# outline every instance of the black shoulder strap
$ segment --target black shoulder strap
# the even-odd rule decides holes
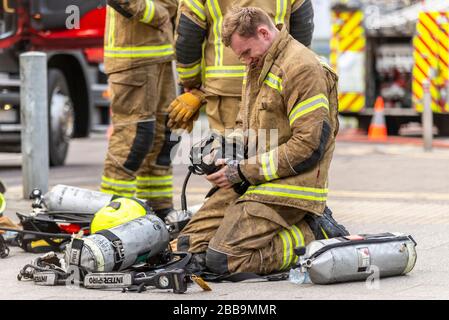
[[[109,230],[105,229],[95,233],[101,235],[108,239],[111,243],[113,247],[115,252],[114,259],[115,264],[113,270],[116,271],[120,270],[120,268],[124,261],[125,257],[124,249],[123,244],[120,238],[115,235],[114,233]]]
[[[69,259],[69,264],[73,265],[80,266],[81,260],[81,256],[84,245],[84,241],[81,239],[74,238],[72,241],[70,254]]]
[[[120,3],[119,3],[115,0],[108,0],[107,3],[110,6],[123,16],[128,19],[132,18],[133,15],[132,14],[121,7]]]

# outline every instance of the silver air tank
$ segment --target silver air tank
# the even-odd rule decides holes
[[[148,215],[132,220],[119,226],[109,229],[106,236],[102,231],[82,239],[73,239],[71,243],[67,246],[65,253],[65,260],[67,265],[79,266],[90,272],[106,272],[123,270],[136,263],[139,258],[146,259],[158,254],[168,247],[169,241],[169,234],[165,225],[161,219],[154,215]],[[113,236],[111,240],[111,233]]]
[[[44,195],[44,203],[49,211],[65,211],[96,214],[95,213],[108,204],[112,201],[113,195],[87,189],[78,188],[76,187],[59,184],[52,188],[49,192]]]

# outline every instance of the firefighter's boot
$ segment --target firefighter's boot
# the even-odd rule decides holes
[[[186,265],[185,269],[187,273],[192,274],[200,274],[206,271],[206,253],[204,252],[202,253],[193,253],[190,262]]]

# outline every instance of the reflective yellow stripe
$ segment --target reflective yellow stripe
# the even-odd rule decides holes
[[[323,236],[326,238],[324,239],[329,239],[329,238],[327,234],[323,228],[321,227],[319,228],[321,229]]]
[[[210,67],[206,67],[205,74],[206,78],[213,78],[220,77],[218,78],[227,77],[244,77],[246,72],[245,71],[245,66],[208,66]]]
[[[296,241],[296,246],[305,246],[305,242],[303,234],[299,228],[295,225],[293,225],[291,231]],[[299,256],[296,256],[294,260],[294,264],[295,262],[296,264],[299,259]]]
[[[290,125],[291,125],[299,118],[321,107],[325,108],[325,109],[329,110],[329,103],[327,98],[324,94],[320,94],[299,103],[294,107],[290,113],[289,117],[290,121]]]
[[[269,156],[270,166],[272,175],[274,179],[278,179],[280,177],[277,174],[277,165],[275,165],[274,158],[274,154],[275,150],[271,150],[273,151],[270,151]]]
[[[102,176],[102,183],[103,183],[110,186],[115,186],[125,188],[134,188],[136,184],[136,180],[121,180],[109,178],[105,176]]]
[[[282,79],[270,72],[264,81],[264,83],[281,93],[283,88],[282,85]]]
[[[5,211],[6,207],[6,200],[2,193],[0,193],[0,215]]]
[[[108,7],[110,14],[110,20],[109,31],[109,35],[108,48],[112,48],[114,46],[115,42],[115,10],[108,6]]]
[[[207,0],[208,6],[213,22],[213,32],[215,39],[214,38],[215,54],[215,66],[223,66],[223,45],[221,39],[221,29],[223,17],[222,16],[221,10],[218,4],[217,0]]]
[[[276,9],[275,24],[283,24],[284,22],[285,17],[287,8],[287,0],[277,0]]]
[[[108,42],[105,46],[104,51],[104,57],[115,58],[133,58],[156,57],[160,57],[169,56],[174,54],[174,50],[172,45],[170,44],[154,46],[147,46],[125,47],[115,47],[115,10],[108,6],[110,16],[108,30]],[[154,6],[153,1],[147,0],[147,5],[143,20],[150,22],[154,15]],[[151,6],[153,9],[152,11]]]
[[[142,199],[161,198],[171,198],[173,195],[173,188],[165,188],[163,189],[157,189],[157,191],[155,191],[143,192],[139,191],[136,193],[138,198]]]
[[[104,56],[107,57],[132,58],[149,57],[155,57],[168,56],[174,54],[174,50],[171,44],[167,45],[155,46],[129,47],[124,47],[106,48],[105,51]]]
[[[280,270],[284,270],[289,264],[290,262],[289,255],[291,244],[291,242],[290,237],[287,231],[285,229],[278,234],[280,237],[282,241],[283,245],[283,261]]]
[[[282,270],[289,267],[292,261],[293,255],[294,255],[293,250],[293,239],[288,230],[285,229],[279,234],[283,236],[284,250],[283,263],[281,267],[281,271]]]
[[[262,170],[266,181],[270,181],[276,179],[280,178],[279,177],[276,172],[277,171],[277,167],[275,164],[274,158],[274,154],[275,150],[270,151],[270,152],[262,154],[261,157],[260,161],[262,166]]]
[[[197,0],[183,0],[186,5],[203,21],[206,21],[205,10],[204,6]]]
[[[313,188],[307,187],[294,186],[277,184],[271,183],[266,183],[255,186],[250,186],[244,195],[249,195],[253,194],[274,196],[291,198],[296,199],[301,199],[315,201],[325,202],[327,198],[328,189]]]
[[[171,186],[173,183],[173,176],[152,176],[150,177],[137,177],[137,186],[139,187],[143,187],[147,186],[151,187],[156,186],[154,187],[161,186]]]
[[[188,68],[178,67],[176,68],[180,78],[183,79],[191,78],[196,76],[201,73],[201,63],[200,63]]]
[[[147,24],[151,23],[152,19],[153,20],[155,12],[155,7],[153,1],[147,0],[146,1],[146,5],[145,12],[143,17],[140,21]]]

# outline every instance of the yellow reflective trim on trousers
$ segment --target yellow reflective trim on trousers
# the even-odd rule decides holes
[[[283,24],[284,22],[285,17],[287,8],[287,0],[276,0],[276,9],[275,24]]]
[[[159,57],[168,56],[174,54],[174,50],[171,44],[166,45],[156,46],[129,47],[122,47],[106,48],[104,54],[105,57],[132,58],[151,57]]]
[[[145,188],[147,189],[152,187],[171,186],[173,185],[173,180],[171,179],[166,179],[168,180],[144,181],[137,181],[137,187],[140,188]]]
[[[264,81],[265,85],[266,84],[272,88],[276,90],[280,93],[281,93],[283,89],[282,84],[282,79],[270,72]]]
[[[149,0],[145,0],[146,4],[145,12],[143,18],[139,21],[148,24],[153,20],[155,12],[155,7],[153,1]]]
[[[292,263],[295,263],[298,257],[294,254],[294,248],[298,247],[299,245],[299,240],[298,236],[294,230],[293,231],[293,226],[289,231],[292,236],[294,240],[294,244],[292,248]]]
[[[295,225],[292,226],[292,230],[298,237],[299,235],[300,242],[297,242],[297,246],[305,246],[305,241],[304,236],[300,229]],[[294,260],[294,263],[297,263],[298,259],[299,261],[299,256],[296,256]],[[296,239],[298,240],[297,237]]]
[[[278,234],[283,244],[283,257],[282,264],[280,268],[280,270],[284,270],[287,264],[287,257],[286,253],[288,249],[288,245],[289,243],[287,239],[285,233],[285,229]]]
[[[295,199],[301,199],[314,201],[325,202],[327,198],[328,189],[322,189],[306,187],[293,186],[283,185],[270,183],[266,183],[255,186],[250,186],[244,195],[249,195],[253,194],[274,196],[285,197]]]
[[[213,78],[232,77],[245,77],[246,71],[246,66],[242,66],[238,65],[240,66],[212,66],[206,67],[205,72],[205,77],[208,78]]]
[[[297,104],[292,110],[289,115],[290,125],[291,125],[299,118],[317,109],[322,107],[329,110],[329,103],[327,97],[323,94],[319,94]]]
[[[221,41],[221,28],[223,17],[217,0],[207,0],[208,7],[213,21],[214,46],[215,48],[215,65],[220,67],[223,63],[223,45]]]
[[[281,267],[281,271],[282,270],[290,266],[293,256],[293,239],[288,231],[289,230],[284,229],[279,235],[283,235],[284,236],[283,241],[284,246],[283,257],[283,263]]]
[[[201,73],[201,63],[200,63],[188,68],[178,67],[176,69],[181,79],[185,79],[194,77]]]
[[[182,0],[202,21],[206,21],[205,9],[203,5],[199,2],[196,0]]]
[[[163,189],[157,189],[157,191],[144,192],[140,191],[139,191],[136,193],[138,198],[146,199],[151,198],[171,198],[173,195],[173,188],[165,188]]]

